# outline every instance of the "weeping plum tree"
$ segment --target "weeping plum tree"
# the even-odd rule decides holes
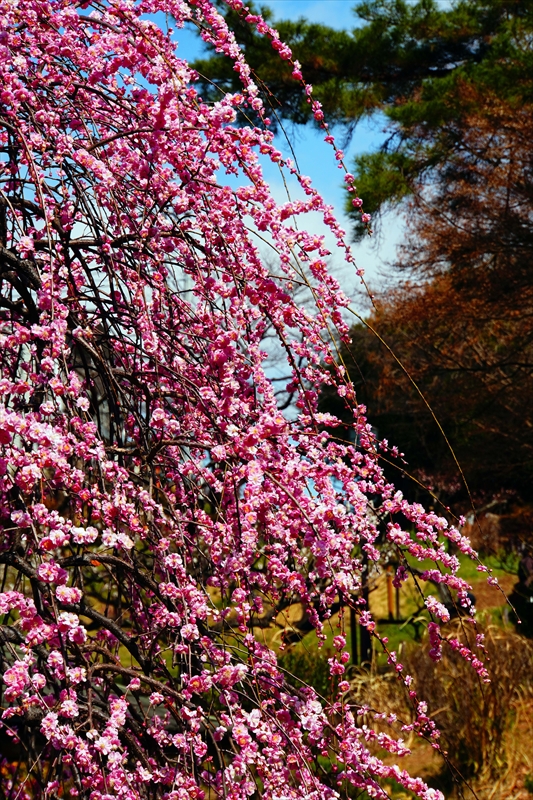
[[[382,476],[376,442],[331,344],[348,336],[342,313],[349,302],[326,270],[324,240],[297,222],[310,211],[321,214],[348,262],[354,262],[329,206],[275,147],[249,70],[224,21],[208,0],[111,0],[91,3],[68,0],[1,0],[0,5],[0,440],[1,688],[2,692],[0,793],[4,797],[169,798],[326,798],[385,795],[380,782],[391,777],[425,800],[442,795],[376,755],[375,744],[400,758],[407,750],[395,731],[376,733],[373,715],[350,702],[343,609],[351,608],[368,632],[376,629],[362,594],[363,564],[380,561],[380,546],[396,553],[399,583],[408,575],[407,556],[434,563],[423,578],[446,583],[468,612],[467,589],[446,539],[476,558],[467,541],[442,518],[408,502]],[[277,616],[297,601],[322,643],[334,611],[340,614],[329,665],[332,679],[329,699],[285,674],[266,634]],[[193,73],[175,48],[184,21],[193,19],[206,39],[233,61],[243,89],[208,105],[196,93]],[[483,678],[482,638],[473,631],[471,650],[440,630],[448,610],[429,596],[431,656],[437,660],[444,646],[459,649]],[[299,413],[288,419],[265,364],[264,337],[276,336],[291,373],[286,387]],[[351,411],[352,442],[334,434],[337,419],[317,412],[318,389],[326,380]],[[276,203],[262,175],[261,159],[270,159],[301,182],[301,199]],[[395,666],[410,693],[414,717],[403,726],[438,743],[438,734],[400,665]],[[300,74],[290,52],[259,16],[247,19]],[[235,114],[253,106],[261,126],[237,127]],[[293,287],[304,282],[314,303],[299,306]],[[276,252],[274,267],[261,258],[260,237]]]

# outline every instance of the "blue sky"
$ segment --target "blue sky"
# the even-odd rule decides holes
[[[350,223],[344,212],[345,193],[342,188],[343,173],[337,167],[332,148],[323,142],[323,134],[310,126],[289,126],[288,132],[302,172],[312,178],[313,183],[329,204],[334,206],[337,217],[349,235]],[[351,29],[357,26],[357,19],[352,10],[355,3],[351,0],[258,0],[257,5],[267,5],[273,10],[275,20],[303,17],[311,21],[324,23],[333,27]],[[394,258],[397,243],[401,240],[403,229],[401,218],[387,219],[381,236],[375,241],[369,240],[353,246],[358,267],[364,269],[367,280],[377,289],[383,286],[386,263]],[[384,139],[383,123],[378,120],[360,124],[349,146],[345,148],[347,168],[351,169],[354,156],[358,153],[375,150]],[[352,297],[359,311],[366,306],[354,268],[343,264],[341,258],[333,255],[329,266],[341,283],[343,289]],[[188,29],[177,32],[179,55],[191,61],[202,53],[202,41]],[[264,167],[276,200],[282,201],[286,196],[281,176],[274,165],[269,164]],[[286,141],[280,137],[279,148],[286,155],[290,155]],[[342,140],[342,130],[336,130],[337,137]]]
[[[340,29],[353,27],[356,23],[356,18],[352,11],[355,4],[354,0],[267,0],[263,2],[259,0],[258,5],[266,5],[272,9],[276,19],[293,19],[299,17],[303,17],[312,22],[324,23]]]

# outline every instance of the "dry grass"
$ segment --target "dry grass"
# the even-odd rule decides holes
[[[428,701],[430,711],[441,731],[441,746],[448,754],[446,760],[425,741],[411,734],[407,742],[413,753],[403,759],[401,766],[424,778],[432,785],[441,789],[448,800],[478,798],[482,800],[532,800],[533,795],[528,791],[528,776],[533,775],[533,644],[516,633],[489,626],[485,630],[491,680],[489,685],[481,683],[471,666],[455,652],[446,647],[441,663],[434,665],[427,655],[427,644],[412,649],[403,659],[408,671],[413,677],[419,698]],[[381,675],[359,673],[352,681],[353,702],[398,715],[401,720],[412,721],[412,709],[403,684],[392,674]],[[446,636],[471,637],[472,631],[465,632],[458,621],[447,626]]]

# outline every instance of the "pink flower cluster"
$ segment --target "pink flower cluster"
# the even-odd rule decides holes
[[[331,208],[277,148],[268,127],[237,127],[236,110],[254,109],[266,124],[260,92],[230,29],[210,0],[0,0],[0,211],[5,248],[0,277],[0,512],[2,719],[0,734],[21,742],[23,769],[41,765],[16,791],[23,797],[37,781],[34,796],[53,796],[59,789],[88,800],[248,798],[258,789],[265,799],[334,800],[350,785],[384,798],[383,781],[392,778],[424,800],[434,800],[441,795],[375,755],[376,745],[400,759],[407,751],[402,741],[364,726],[350,704],[345,631],[336,633],[330,667],[333,691],[328,701],[286,676],[264,634],[277,615],[298,601],[322,643],[335,608],[353,607],[368,632],[376,628],[361,591],[366,564],[381,560],[380,541],[396,553],[406,575],[408,558],[435,564],[427,573],[467,597],[446,541],[475,558],[469,543],[444,519],[410,503],[384,478],[378,444],[343,370],[335,366],[334,339],[350,335],[342,314],[349,301],[327,269],[323,234],[299,223],[317,211],[349,264],[354,260]],[[176,30],[193,19],[205,39],[232,60],[243,90],[208,106],[196,92],[193,73],[176,48]],[[302,196],[278,205],[261,172],[264,156],[298,177]],[[318,412],[318,391],[327,382],[352,414],[350,438],[330,435],[341,421]],[[276,340],[287,364],[286,394],[300,413],[287,418],[267,361],[265,341]],[[274,30],[237,0],[229,4],[265,36],[301,80],[300,66]],[[304,282],[314,303],[299,305],[294,289]],[[438,623],[429,628],[436,655],[443,644]],[[447,610],[428,597],[428,609],[444,623]],[[325,125],[321,108],[304,85],[316,119]],[[334,767],[326,777],[317,764],[326,756]],[[32,751],[36,725],[46,745]],[[459,645],[476,670],[482,669],[466,645]],[[268,261],[258,243],[266,240],[274,256]],[[427,723],[413,695],[420,726]]]

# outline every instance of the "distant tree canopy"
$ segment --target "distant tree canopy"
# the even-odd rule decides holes
[[[444,9],[434,0],[410,3],[399,0],[371,0],[355,6],[354,30],[348,31],[300,20],[276,22],[282,40],[288,43],[301,64],[305,79],[314,85],[314,96],[322,102],[329,122],[343,124],[350,135],[363,117],[384,115],[389,136],[378,152],[358,156],[355,167],[358,187],[367,211],[375,214],[391,203],[395,204],[418,190],[421,181],[433,182],[439,176],[435,173],[455,152],[462,139],[460,133],[473,111],[478,111],[480,98],[502,98],[517,111],[533,100],[533,53],[530,41],[533,30],[533,3],[504,0],[464,0]],[[227,15],[275,113],[273,119],[302,123],[313,120],[309,104],[289,65],[279,60],[268,39],[253,31],[230,10]],[[239,80],[228,58],[213,52],[193,65],[202,75],[203,93],[217,98],[222,90],[237,89]],[[264,8],[260,9],[267,18],[273,14]]]
[[[411,276],[394,292],[376,299],[377,308],[368,322],[384,338],[419,387],[445,431],[474,494],[482,501],[513,492],[523,501],[532,502],[531,480],[533,471],[533,415],[530,398],[533,394],[533,240],[532,236],[533,182],[530,136],[532,117],[531,108],[514,109],[511,104],[492,98],[479,99],[479,111],[471,111],[462,130],[457,124],[457,149],[438,169],[438,179],[429,191],[420,189],[410,203],[408,237],[399,254],[399,264]],[[352,353],[345,352],[353,381],[359,384],[358,395],[372,410],[371,421],[408,455],[409,464],[421,476],[426,475],[448,498],[465,496],[457,465],[426,404],[396,361],[371,332],[356,327]]]

